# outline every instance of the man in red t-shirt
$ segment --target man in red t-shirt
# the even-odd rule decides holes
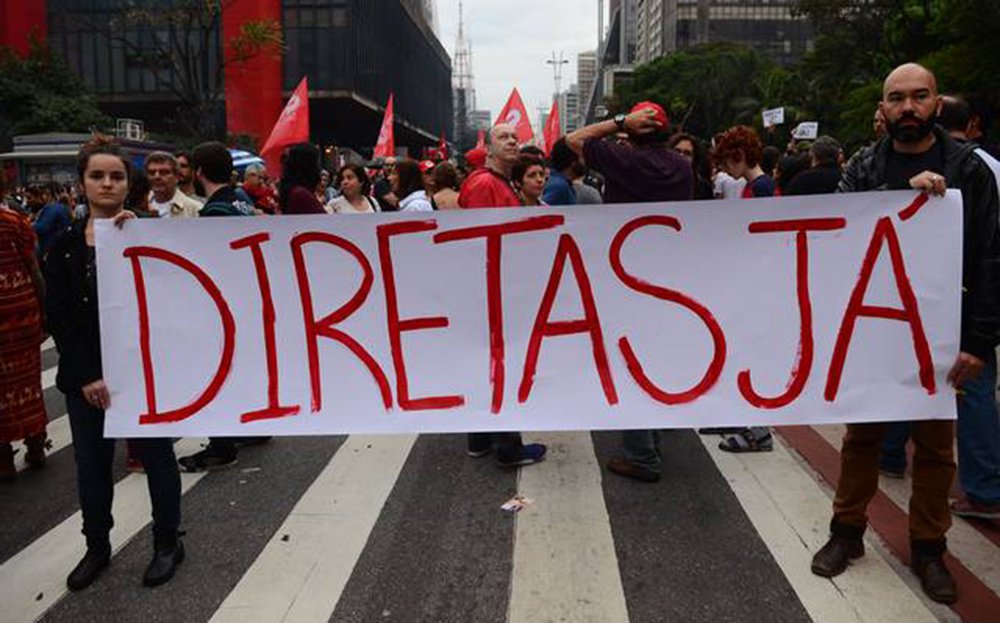
[[[508,124],[498,124],[489,131],[487,141],[487,157],[485,167],[477,169],[466,179],[460,190],[459,205],[464,208],[520,207],[520,201],[510,181],[511,170],[520,157],[516,134],[513,126]],[[520,433],[507,432],[503,433],[469,433],[467,455],[477,458],[488,456],[495,448],[499,466],[512,467],[530,465],[543,460],[547,449],[543,444],[523,444]]]
[[[459,205],[464,208],[520,207],[521,203],[510,181],[511,170],[520,157],[515,128],[509,124],[498,124],[489,131],[487,141],[487,155],[485,167],[477,169],[471,173],[462,185],[459,197]]]

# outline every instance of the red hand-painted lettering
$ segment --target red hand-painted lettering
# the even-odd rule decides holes
[[[565,218],[560,215],[544,215],[510,222],[457,229],[439,233],[434,235],[434,243],[441,243],[479,238],[486,238],[486,269],[487,299],[490,346],[490,380],[492,387],[491,411],[499,414],[503,403],[505,379],[505,344],[504,340],[501,273],[502,240],[505,235],[531,232],[551,229],[563,224]]]

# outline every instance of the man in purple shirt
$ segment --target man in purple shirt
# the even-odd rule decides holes
[[[669,120],[663,107],[651,102],[643,102],[634,106],[628,115],[619,114],[615,118],[584,127],[568,135],[566,141],[570,148],[584,158],[587,166],[603,175],[606,181],[605,200],[608,204],[692,200],[694,181],[691,165],[685,158],[667,146],[669,125]],[[611,459],[606,466],[613,473],[644,482],[656,482],[660,480],[661,460],[659,449],[659,430],[629,430],[622,433],[623,456]],[[611,142],[603,139],[620,132],[627,132],[628,140],[623,143]]]
[[[669,120],[663,107],[651,102],[642,102],[634,106],[628,115],[620,114],[611,119],[593,124],[575,131],[565,138],[570,148],[584,159],[588,167],[602,174],[606,178],[605,203],[629,203],[691,200],[693,195],[693,176],[691,165],[681,156],[667,146],[668,138]],[[629,140],[623,144],[602,139],[620,132],[627,132]]]

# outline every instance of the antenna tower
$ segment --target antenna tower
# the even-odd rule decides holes
[[[471,43],[466,39],[464,23],[463,3],[459,1],[459,24],[455,50],[452,81],[455,95],[455,122],[454,135],[456,143],[461,149],[465,149],[471,144],[472,134],[470,124],[471,111],[476,109],[474,81],[472,67],[472,56]]]

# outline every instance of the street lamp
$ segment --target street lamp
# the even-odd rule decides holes
[[[547,64],[552,65],[553,69],[554,77],[555,97],[558,98],[560,92],[562,73],[562,66],[569,63],[569,61],[563,57],[563,53],[561,50],[557,58],[556,54],[553,50],[551,58],[546,61]]]

